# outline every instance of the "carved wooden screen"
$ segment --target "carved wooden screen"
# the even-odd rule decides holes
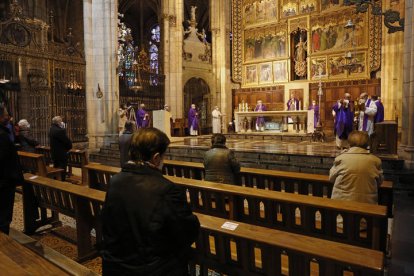
[[[77,66],[73,67],[72,65],[68,67],[68,64],[61,63],[63,64],[57,64],[54,70],[54,101],[56,106],[54,115],[59,115],[63,117],[64,121],[67,125],[67,132],[73,142],[82,142],[86,140],[85,136],[87,132],[86,127],[86,101],[85,92],[83,89],[75,90],[67,89],[66,85],[72,78],[84,86],[84,78],[85,74],[83,66]]]
[[[47,76],[43,70],[37,69],[30,69],[27,77],[29,89],[29,97],[27,97],[29,104],[28,108],[30,111],[28,116],[26,119],[30,122],[32,134],[34,138],[42,144],[47,144],[49,140],[48,135],[51,119],[52,103]]]

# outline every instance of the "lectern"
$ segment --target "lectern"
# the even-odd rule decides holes
[[[171,113],[165,110],[154,110],[153,113],[153,127],[157,128],[167,134],[168,137],[171,138]]]

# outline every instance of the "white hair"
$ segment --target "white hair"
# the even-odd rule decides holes
[[[19,128],[24,129],[28,129],[30,128],[30,124],[29,123],[26,119],[23,119],[19,121],[18,124]]]

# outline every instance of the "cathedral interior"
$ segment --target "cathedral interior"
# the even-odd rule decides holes
[[[87,163],[108,166],[107,178],[119,169],[119,111],[122,104],[137,109],[144,103],[150,126],[159,128],[168,134],[171,141],[164,166],[164,174],[174,177],[202,180],[204,176],[197,169],[203,162],[203,154],[209,149],[211,133],[218,131],[226,136],[228,144],[245,170],[243,184],[287,194],[319,194],[325,200],[326,192],[314,183],[326,179],[334,160],[342,151],[335,143],[335,119],[331,108],[348,93],[356,113],[361,111],[359,100],[362,92],[379,99],[384,109],[383,122],[376,123],[370,146],[372,153],[381,159],[387,186],[379,201],[385,204],[384,210],[362,213],[369,207],[333,206],[328,201],[299,203],[293,199],[261,194],[249,203],[256,202],[257,222],[247,214],[239,223],[256,224],[264,229],[253,242],[244,237],[223,236],[212,228],[203,228],[203,247],[214,237],[215,247],[198,254],[190,275],[414,275],[414,202],[414,24],[412,0],[79,0],[0,0],[0,103],[5,105],[16,123],[23,119],[29,121],[32,136],[44,147],[38,149],[48,164],[49,129],[54,116],[62,116],[69,137],[74,145],[73,154],[87,161],[73,170],[75,186],[88,186],[88,181],[106,182],[93,174],[100,171],[92,166],[85,169]],[[323,216],[335,217],[342,213],[351,224],[370,214],[364,236],[354,229],[329,234],[337,222],[324,223],[309,236],[322,241],[319,247],[294,248],[294,242],[261,246],[265,242],[268,228],[305,236],[304,221],[316,221],[310,211],[321,211]],[[47,234],[37,233],[30,237],[49,246],[48,239],[77,241],[69,253],[56,249],[59,253],[77,262],[71,271],[56,265],[70,275],[81,275],[79,271],[101,274],[99,254],[79,256],[81,245],[86,239],[79,240],[77,216],[60,209],[60,227]],[[267,223],[273,219],[261,217],[267,206],[290,208],[288,213],[303,223]],[[24,201],[20,191],[16,195],[14,238],[21,243],[25,220],[22,216]],[[334,258],[321,248],[325,241],[353,245],[356,258],[341,247]],[[190,135],[189,110],[196,105],[199,127],[198,136]],[[195,201],[201,191],[177,179]],[[206,210],[201,202],[196,209],[197,214],[216,216],[217,210]],[[236,241],[241,241],[242,247],[230,253],[224,249]],[[93,228],[94,243],[99,243],[99,226],[93,224],[87,235]],[[214,126],[212,111],[217,107],[220,111],[218,127]],[[284,173],[303,178],[289,186],[289,179]],[[266,107],[264,115],[257,115],[258,101]],[[287,179],[278,183],[259,174]],[[41,207],[54,215],[53,203]],[[303,192],[301,186],[314,187]],[[168,114],[163,113],[165,105],[169,106]],[[0,253],[0,268],[5,258]]]

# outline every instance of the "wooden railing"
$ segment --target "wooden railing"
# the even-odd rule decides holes
[[[331,199],[259,189],[253,189],[249,187],[243,187],[185,178],[166,176],[171,181],[187,189],[187,198],[194,211],[210,215],[268,227],[305,235],[327,239],[374,249],[386,250],[387,210],[385,206],[354,202],[333,200]],[[102,190],[106,190],[112,176],[120,171],[120,168],[92,163],[84,167],[84,174],[88,176],[87,182],[89,187]]]
[[[343,275],[347,270],[357,275],[382,275],[384,266],[384,256],[383,252],[285,232],[253,225],[236,222],[237,226],[235,230],[227,230],[222,227],[224,223],[229,221],[224,219],[196,213],[200,221],[201,227],[201,233],[194,247],[196,258],[190,264],[192,275],[198,271],[203,275],[208,275],[208,271],[212,270],[229,275],[279,275],[288,271],[289,275],[311,275],[311,271],[320,275]],[[80,186],[72,185],[62,182],[38,176],[28,174],[24,176],[27,184],[33,185],[37,201],[42,205],[61,212],[75,218],[77,227],[78,249],[78,259],[83,259],[95,255],[91,237],[89,233],[92,228],[97,229],[97,242],[101,240],[101,226],[99,218],[100,212],[104,202],[105,192]]]

